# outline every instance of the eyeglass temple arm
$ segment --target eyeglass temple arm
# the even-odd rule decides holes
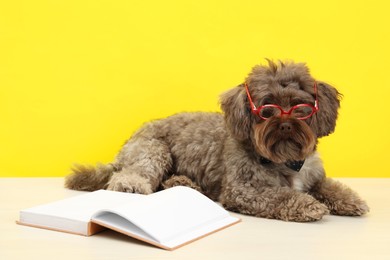
[[[254,112],[258,110],[254,103],[253,102],[249,92],[248,85],[246,82],[244,84],[247,95],[248,98],[251,106],[252,111]]]
[[[318,92],[317,83],[315,80],[314,85],[315,98],[315,102],[314,106],[316,109],[317,112],[319,109],[318,102],[319,104],[318,99]]]

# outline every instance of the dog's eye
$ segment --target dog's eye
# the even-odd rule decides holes
[[[303,106],[301,107],[296,108],[292,111],[292,115],[295,117],[300,118],[304,118],[310,116],[313,112],[313,108],[311,107]]]
[[[280,109],[273,107],[263,107],[260,111],[260,116],[263,118],[269,118],[273,116],[279,115],[280,113]]]
[[[283,88],[287,87],[290,83],[291,82],[285,81],[284,82],[280,82],[280,84]]]

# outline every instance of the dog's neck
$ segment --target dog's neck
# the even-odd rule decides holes
[[[301,169],[305,161],[305,160],[301,161],[294,161],[286,162],[285,165],[287,167],[290,169],[295,170],[293,171],[299,172]],[[264,157],[260,156],[260,162],[263,164],[268,164],[273,163],[272,161]]]
[[[290,169],[296,172],[299,172],[303,166],[305,160],[301,160],[303,161],[289,161],[285,163],[285,166]],[[252,143],[251,140],[243,140],[245,141],[241,141],[242,146],[250,155],[255,148],[253,145],[253,141]],[[270,164],[275,163],[270,160],[264,157],[257,153],[258,154],[254,156],[258,159],[256,160],[260,159],[260,163],[263,164]]]

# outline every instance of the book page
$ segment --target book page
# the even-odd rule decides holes
[[[93,218],[93,222],[99,225],[116,231],[164,249],[169,250],[173,250],[210,234],[218,231],[225,228],[237,223],[241,221],[240,219],[235,217],[229,216],[219,219],[197,227],[181,234],[177,236],[170,240],[161,242],[157,239],[151,236],[128,220],[124,218],[117,214],[108,212],[104,212]]]
[[[164,246],[170,249],[175,249],[191,242],[223,229],[233,225],[241,221],[240,219],[232,216],[227,216],[227,217],[214,221],[202,226],[192,230],[188,233],[184,233],[170,240],[163,243]]]
[[[19,223],[24,224],[37,226],[45,228],[56,229],[69,232],[80,233],[86,235],[89,223],[92,215],[99,210],[107,207],[120,205],[120,204],[129,202],[145,195],[133,194],[110,191],[102,190],[90,192],[62,200],[30,208],[20,211],[20,218]]]
[[[137,200],[122,204],[116,207],[111,207],[106,211],[102,211],[91,218],[99,220],[99,214],[105,214],[109,212],[115,213],[131,222],[131,226],[135,225],[160,243],[166,242],[202,226],[204,226],[227,217],[229,217],[229,213],[219,205],[202,194],[190,188],[178,186],[169,189],[148,195]]]
[[[117,214],[109,212],[103,212],[94,217],[93,218],[93,223],[104,226],[116,231],[136,238],[151,243],[149,242],[159,243],[157,239],[151,236],[141,229],[125,218]]]

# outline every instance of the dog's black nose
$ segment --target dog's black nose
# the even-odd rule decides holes
[[[284,122],[280,124],[279,127],[280,132],[284,134],[288,134],[292,132],[292,128],[293,128],[291,123],[289,122]]]

